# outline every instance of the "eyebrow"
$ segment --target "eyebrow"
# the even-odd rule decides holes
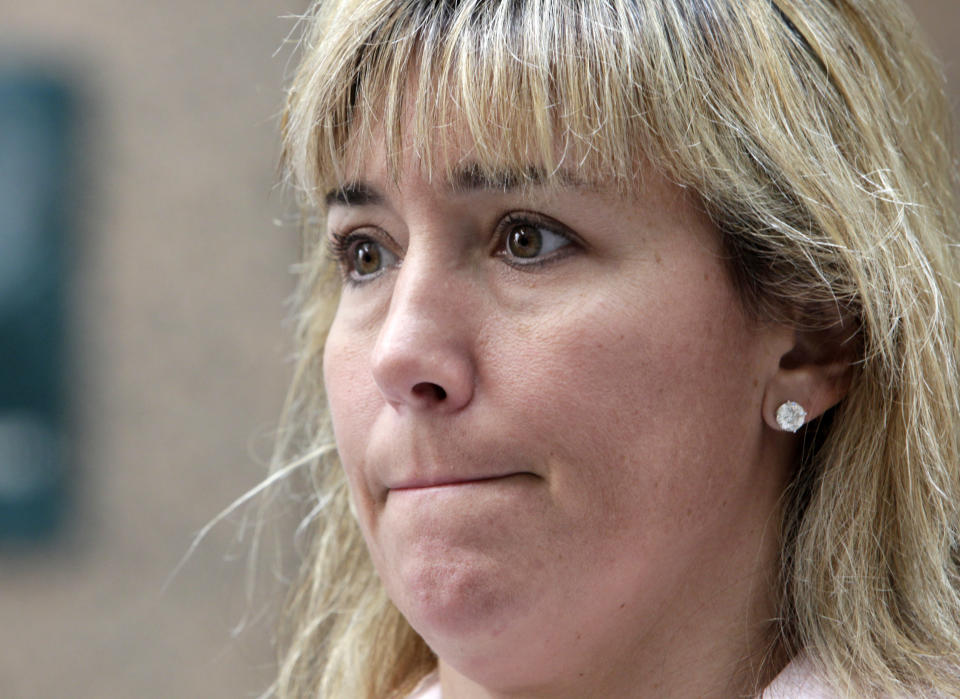
[[[457,193],[467,193],[473,191],[495,191],[508,192],[530,186],[537,187],[545,185],[548,179],[543,170],[532,166],[522,170],[506,170],[486,173],[476,164],[455,169],[450,178],[450,189]],[[346,183],[329,191],[324,198],[325,203],[328,208],[333,205],[354,206],[379,205],[385,203],[386,197],[375,188],[361,181]],[[584,184],[568,172],[560,172],[558,176],[561,185],[579,187]]]
[[[381,193],[372,187],[362,182],[350,182],[330,191],[323,197],[327,208],[336,204],[347,206],[358,206],[383,204],[385,198]]]
[[[456,192],[467,192],[473,190],[482,190],[511,191],[524,186],[538,186],[543,184],[546,179],[542,171],[533,167],[529,167],[519,172],[506,170],[490,173],[484,172],[479,165],[474,164],[454,170],[451,179],[451,188]]]

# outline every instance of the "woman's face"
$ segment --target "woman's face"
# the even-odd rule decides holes
[[[746,316],[726,270],[717,232],[682,190],[649,171],[632,197],[577,181],[575,171],[560,189],[480,178],[464,150],[445,154],[455,166],[453,180],[425,178],[414,157],[406,157],[397,183],[388,174],[382,149],[355,154],[353,178],[329,196],[328,230],[347,278],[324,355],[324,372],[339,450],[368,547],[389,595],[457,680],[506,689],[582,681],[597,686],[623,662],[669,674],[672,662],[728,662],[713,646],[745,631],[757,616],[771,615],[768,574],[775,565],[777,506],[788,472],[782,439],[764,427],[760,409],[764,388],[794,337],[783,327],[758,324]]]

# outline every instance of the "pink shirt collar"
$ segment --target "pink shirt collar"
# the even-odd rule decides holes
[[[835,699],[835,694],[816,676],[808,659],[802,655],[793,659],[761,694],[758,699]],[[438,675],[435,671],[425,678],[414,692],[408,699],[442,699],[441,689]]]

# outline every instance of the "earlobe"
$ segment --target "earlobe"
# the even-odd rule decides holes
[[[797,344],[781,358],[779,367],[766,386],[762,408],[764,422],[773,430],[791,432],[796,432],[804,425],[819,417],[842,400],[849,388],[852,375],[853,342],[849,342],[849,334],[846,341],[837,342],[835,330],[824,332],[797,332]]]

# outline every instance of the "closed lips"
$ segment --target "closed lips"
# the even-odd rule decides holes
[[[528,472],[514,472],[505,474],[457,478],[428,479],[414,480],[389,487],[389,490],[397,491],[474,484],[506,479],[516,476],[534,476],[536,475]]]

